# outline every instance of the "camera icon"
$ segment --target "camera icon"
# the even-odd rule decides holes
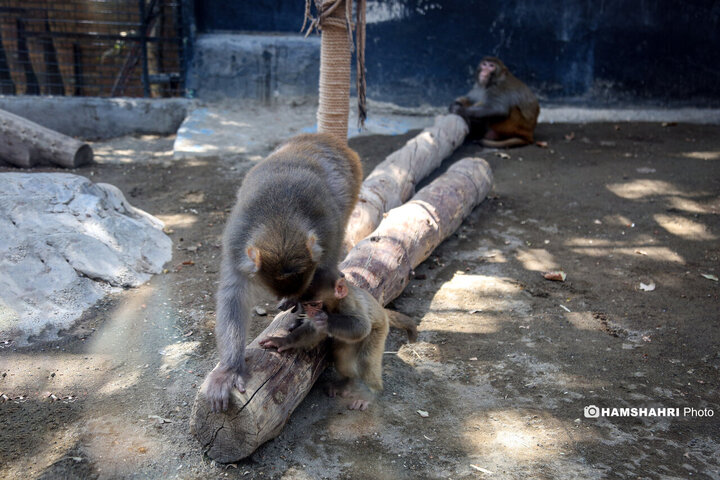
[[[587,418],[599,418],[600,414],[600,408],[594,405],[590,405],[585,407],[584,408],[584,417]]]

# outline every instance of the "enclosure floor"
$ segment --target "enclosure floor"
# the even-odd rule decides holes
[[[385,391],[367,412],[349,412],[343,400],[326,398],[320,383],[298,408],[279,437],[259,449],[250,459],[231,466],[216,465],[204,456],[189,431],[190,407],[203,377],[215,364],[214,303],[222,230],[241,178],[253,163],[244,157],[172,160],[172,138],[125,138],[94,145],[105,152],[103,162],[74,172],[122,188],[131,203],[163,219],[174,244],[174,255],[166,270],[143,287],[122,292],[95,307],[63,340],[23,350],[0,342],[0,391],[10,399],[0,405],[0,478],[156,478],[417,479],[720,478],[720,318],[719,283],[700,274],[720,275],[720,137],[717,126],[626,124],[540,124],[536,135],[548,148],[533,146],[493,153],[472,144],[463,145],[449,161],[480,155],[492,163],[495,189],[454,236],[436,250],[392,307],[417,319],[420,342],[406,346],[399,331],[388,338],[384,369]],[[364,157],[367,171],[411,137],[411,135],[352,138],[351,145]],[[583,408],[590,405],[602,407],[680,407],[681,417],[584,418]],[[268,316],[253,318],[251,339],[264,328],[276,311],[268,298]],[[568,274],[564,284],[543,279],[542,272],[561,269]],[[714,417],[681,416],[683,407],[714,410]],[[641,291],[640,284],[655,285],[654,291]]]

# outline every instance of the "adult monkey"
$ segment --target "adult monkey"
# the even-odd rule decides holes
[[[284,299],[285,308],[295,305],[316,275],[334,277],[339,276],[338,266],[346,224],[357,200],[362,179],[362,167],[358,155],[341,141],[330,134],[305,134],[290,139],[247,173],[237,194],[237,200],[224,231],[219,287],[217,296],[216,339],[220,360],[203,384],[202,389],[214,412],[227,410],[232,387],[244,392],[246,324],[251,310],[251,289],[257,284]]]
[[[481,137],[481,143],[485,146],[502,148],[529,144],[534,142],[533,135],[540,109],[537,98],[527,86],[510,72],[499,58],[486,56],[482,59],[476,71],[476,83],[471,91],[465,96],[457,98],[449,109],[451,113],[455,113],[463,117],[470,127],[471,135]]]

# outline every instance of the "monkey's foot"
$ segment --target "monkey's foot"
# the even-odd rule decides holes
[[[371,403],[370,399],[361,398],[360,399],[356,399],[348,405],[348,409],[351,410],[356,410],[365,411]]]
[[[229,403],[232,388],[237,388],[241,393],[245,392],[245,386],[241,374],[235,371],[218,365],[210,373],[204,382],[202,389],[210,405],[211,409],[214,413],[227,410]]]

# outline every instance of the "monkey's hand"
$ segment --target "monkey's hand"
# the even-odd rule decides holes
[[[288,350],[295,348],[294,342],[290,341],[288,337],[270,336],[260,341],[259,344],[262,348],[268,349],[272,348],[276,348],[279,353]]]
[[[328,334],[328,315],[323,309],[323,303],[319,301],[315,301],[313,302],[306,302],[302,303],[303,310],[312,322],[316,332],[320,334]]]
[[[232,369],[217,365],[206,378],[203,384],[202,389],[210,405],[212,412],[216,413],[228,409],[231,392],[233,387],[237,388],[241,393],[245,392],[245,387],[244,382],[240,373]]]

